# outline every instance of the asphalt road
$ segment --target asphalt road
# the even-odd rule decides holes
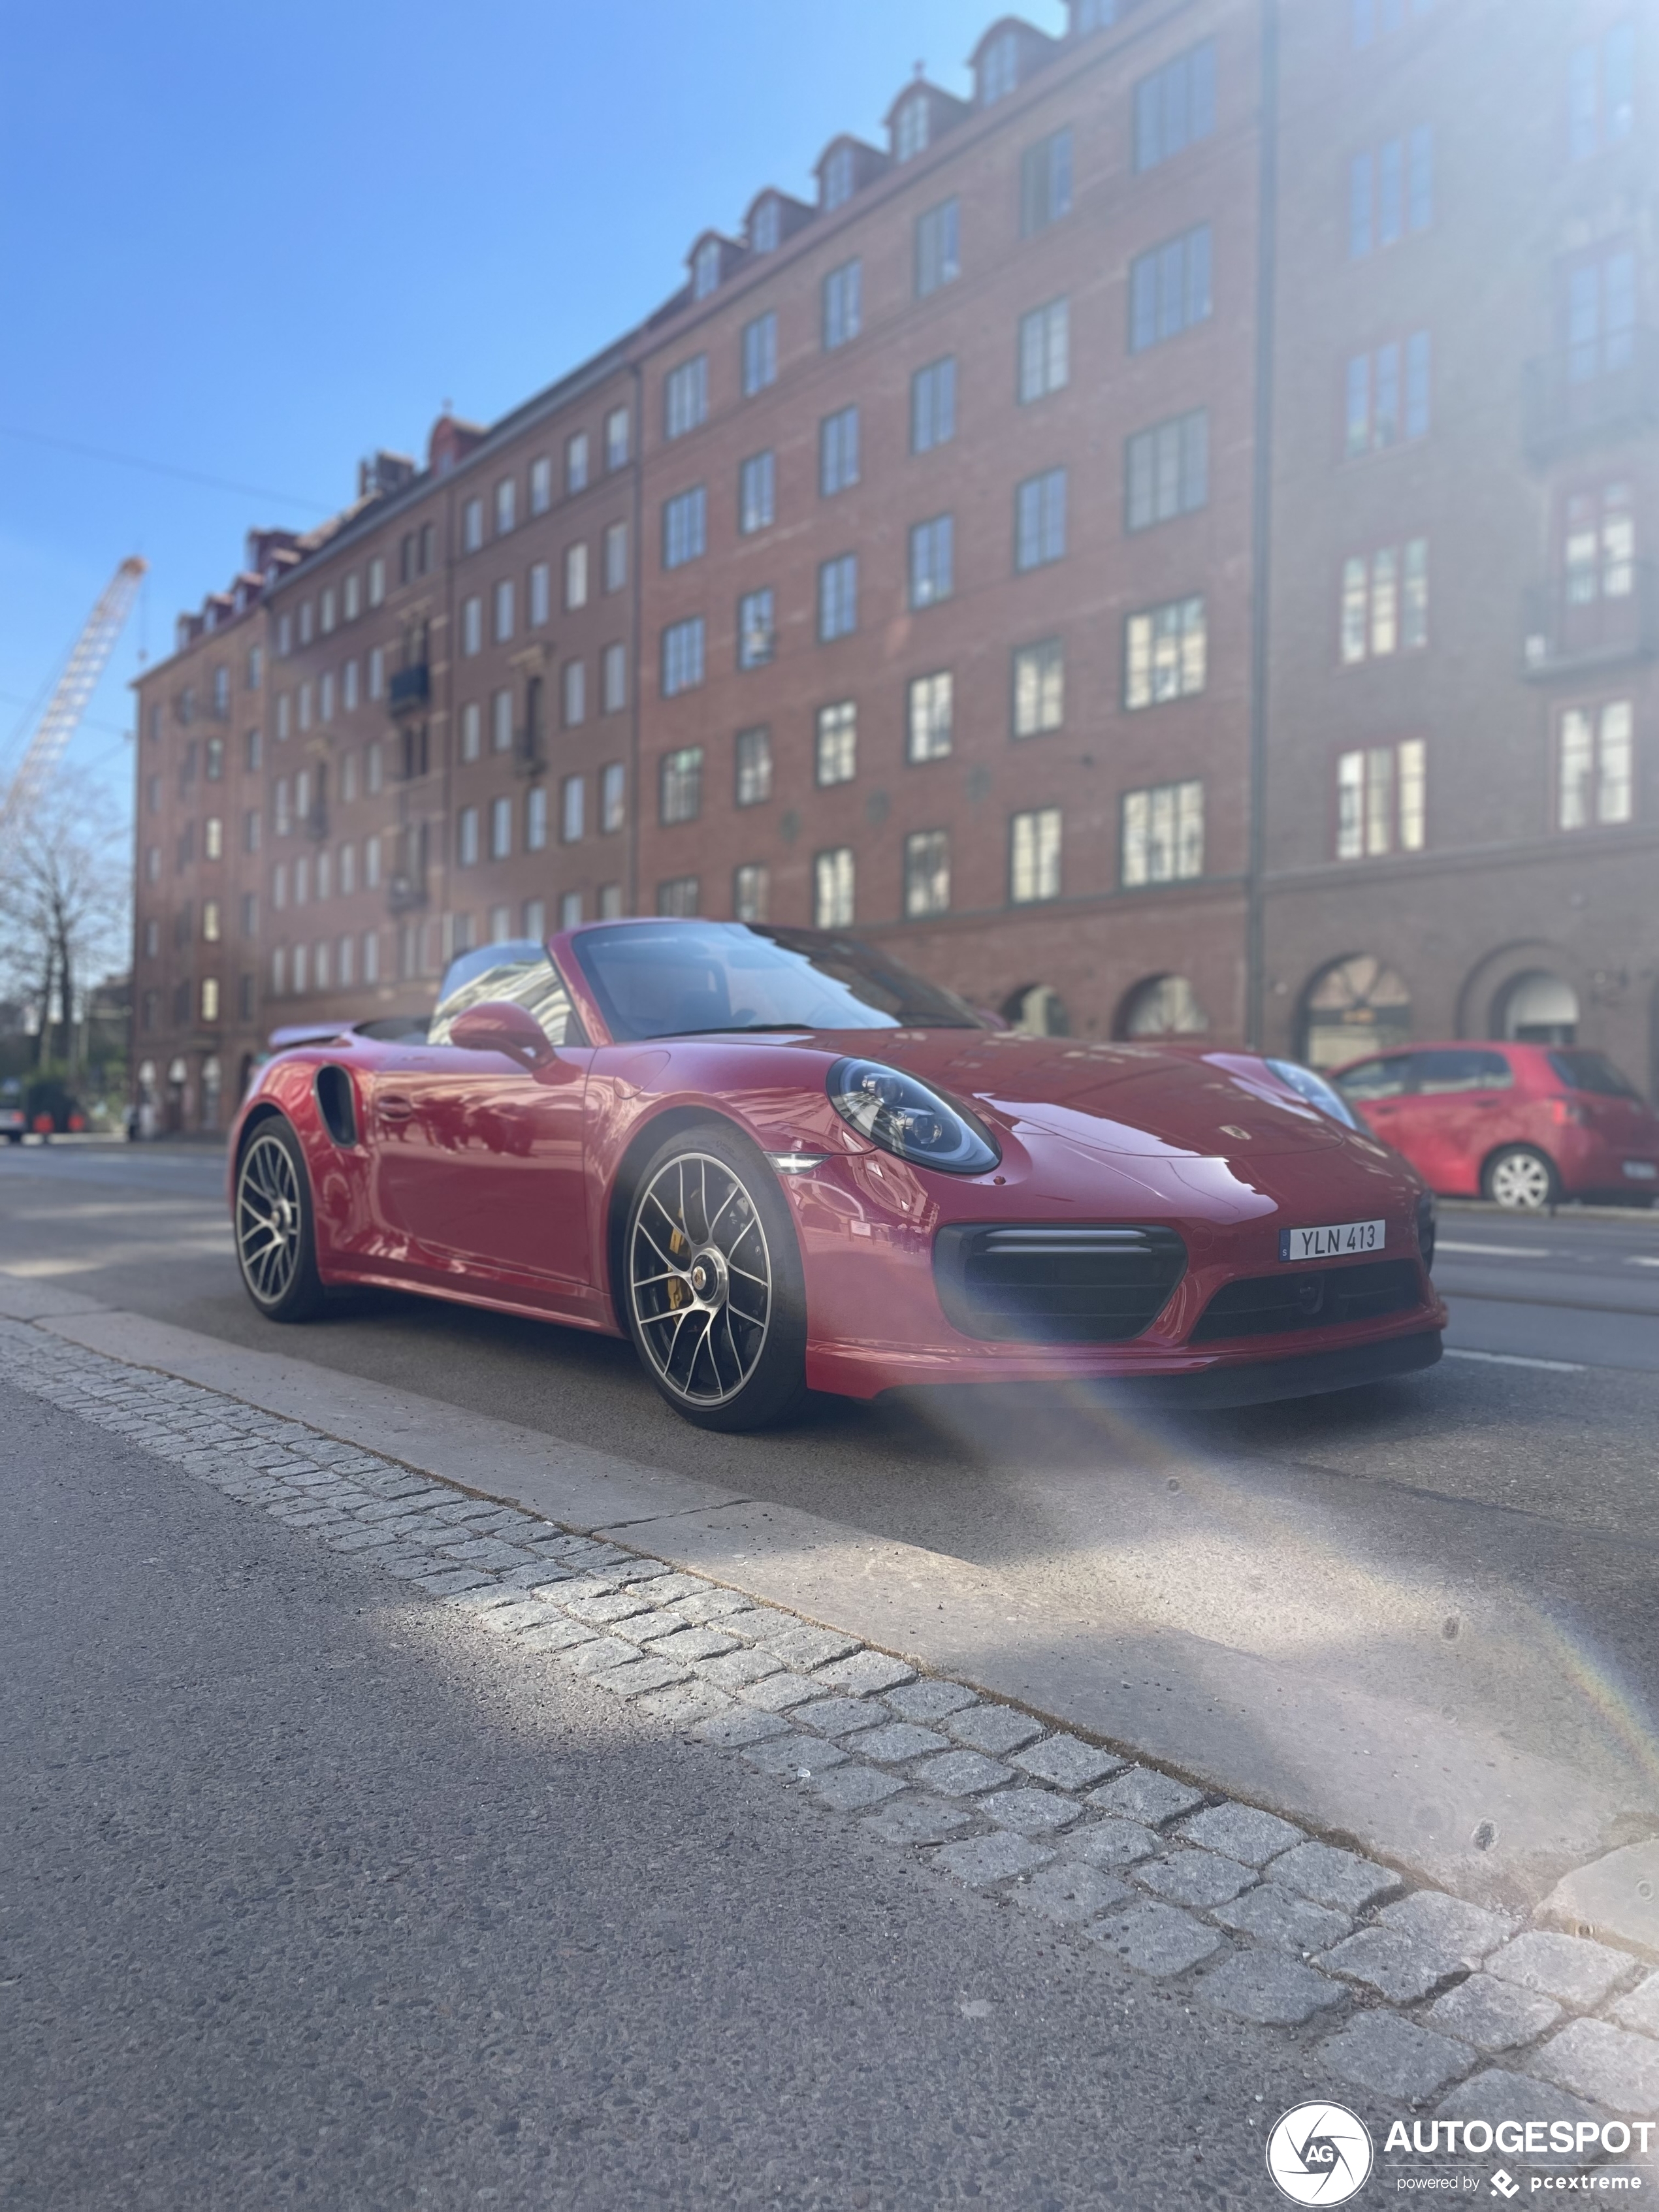
[[[1274,2203],[1261,2160],[1265,2126],[1315,2085],[1295,2045],[1273,2032],[1224,2024],[986,1899],[956,1891],[718,1753],[680,1741],[527,1653],[65,1413],[0,1384],[7,1477],[0,1487],[0,2203],[18,2212],[365,2212],[777,2206],[908,2212],[975,2203],[1004,2212]]]
[[[690,1429],[660,1406],[624,1344],[390,1293],[344,1297],[320,1324],[276,1333],[249,1308],[235,1281],[215,1156],[185,1148],[65,1146],[0,1154],[0,1266],[218,1337],[358,1374],[983,1565],[1030,1611],[1046,1607],[1114,1647],[1137,1697],[1204,1696],[1231,1653],[1261,1689],[1250,1722],[1265,1737],[1309,1729],[1310,1711],[1328,1703],[1332,1750],[1385,1745],[1416,1777],[1403,1821],[1430,1834],[1462,1812],[1431,1771],[1513,1756],[1528,1762],[1513,1787],[1541,1798],[1589,1784],[1613,1823],[1642,1824],[1659,1808],[1659,1522],[1654,1514],[1659,1394],[1659,1215],[1522,1221],[1484,1209],[1447,1209],[1437,1272],[1452,1308],[1450,1357],[1429,1374],[1370,1389],[1225,1415],[1147,1420],[1079,1392],[939,1392],[865,1407],[824,1401],[787,1432],[726,1439]]]

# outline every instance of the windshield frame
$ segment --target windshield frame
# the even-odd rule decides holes
[[[851,933],[706,918],[644,917],[587,926],[569,934],[561,948],[615,1043],[665,1042],[681,1038],[730,1036],[890,1036],[903,1030],[948,1029],[981,1032],[987,1025],[967,1003]],[[835,1011],[850,1018],[836,1021],[737,1019],[726,1024],[703,1022],[669,1030],[646,1026],[619,1006],[600,956],[605,946],[635,941],[652,928],[688,936],[724,933],[766,942],[804,962],[824,988],[848,995],[853,1002]],[[899,1000],[896,1011],[864,1000],[862,1020],[852,984],[813,958],[838,952],[848,965],[866,970],[863,981]]]

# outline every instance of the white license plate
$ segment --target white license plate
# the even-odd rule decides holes
[[[1659,1179],[1659,1167],[1650,1162],[1626,1161],[1623,1164],[1623,1173],[1628,1178],[1644,1181]]]
[[[1282,1261],[1296,1262],[1382,1251],[1385,1244],[1385,1222],[1376,1220],[1279,1231],[1279,1257]]]

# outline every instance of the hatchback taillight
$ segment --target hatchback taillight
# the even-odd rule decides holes
[[[1572,1101],[1562,1097],[1551,1100],[1553,1121],[1559,1125],[1593,1126],[1593,1116],[1586,1108]]]

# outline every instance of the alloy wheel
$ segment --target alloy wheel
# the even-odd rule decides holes
[[[1517,1152],[1502,1156],[1492,1166],[1490,1176],[1491,1196],[1501,1206],[1512,1210],[1539,1211],[1547,1207],[1551,1196],[1552,1178],[1548,1164],[1535,1153]]]
[[[261,1306],[276,1306],[293,1284],[300,1261],[303,1219],[297,1171],[287,1147],[274,1135],[255,1136],[244,1157],[238,1179],[235,1228],[239,1261],[248,1288]]]
[[[629,1255],[629,1289],[641,1343],[659,1381],[673,1398],[705,1411],[729,1403],[750,1380],[765,1350],[772,1321],[774,1292],[771,1255],[757,1209],[744,1182],[726,1163],[709,1153],[687,1152],[667,1161],[652,1179],[635,1209]]]

